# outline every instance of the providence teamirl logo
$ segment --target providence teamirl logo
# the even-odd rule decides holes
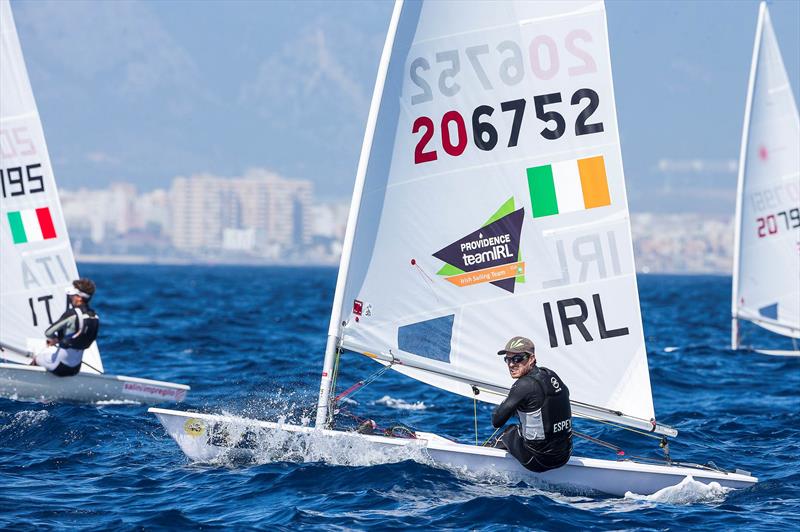
[[[490,283],[509,292],[514,293],[516,281],[524,282],[524,266],[520,254],[520,238],[524,215],[524,208],[515,211],[513,196],[501,206],[482,227],[436,252],[433,256],[447,263],[436,273],[455,285],[461,287],[484,283]]]

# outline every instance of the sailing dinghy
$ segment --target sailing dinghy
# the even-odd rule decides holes
[[[82,371],[73,377],[57,377],[38,367],[30,366],[32,353],[45,346],[43,331],[66,309],[65,289],[79,277],[63,216],[41,123],[32,91],[8,0],[0,0],[0,356],[0,384],[0,397],[20,400],[89,402],[110,401],[145,403],[178,402],[184,399],[189,387],[181,384],[105,374],[96,343],[84,352]]]
[[[336,430],[338,402],[347,391],[333,397],[339,351],[360,353],[407,376],[455,394],[498,405],[513,383],[497,350],[516,334],[534,338],[539,363],[556,371],[570,388],[574,415],[666,437],[678,431],[655,420],[636,281],[611,72],[604,2],[396,2],[380,65],[362,149],[333,304],[314,428],[233,417],[150,408],[187,456],[198,461],[253,455],[272,442],[311,434],[308,444],[347,447],[358,441],[389,450],[415,447],[438,464],[478,473],[504,472],[531,482],[623,495],[629,491],[647,495],[687,478],[742,489],[758,481],[747,473],[672,462],[668,457],[650,462],[572,457],[566,466],[539,475],[528,471],[503,450],[454,442],[438,435],[416,431],[407,438]]]
[[[794,350],[777,350],[755,349],[759,353],[786,356],[800,356],[797,341],[800,337],[800,118],[766,3],[760,5],[746,104],[739,164],[736,211],[734,261],[732,288],[732,314],[731,347],[735,350],[742,346],[739,320],[745,320],[772,332],[792,339]]]

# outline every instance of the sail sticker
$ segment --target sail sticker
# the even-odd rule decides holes
[[[514,201],[513,196],[502,205],[494,215],[480,228],[436,252],[433,256],[447,263],[436,273],[455,286],[463,287],[477,284],[490,283],[513,294],[516,281],[524,282],[525,263],[521,260],[520,247],[520,238],[524,217],[524,208],[514,211]]]
[[[626,326],[612,328],[608,326],[601,300],[600,294],[595,292],[592,296],[593,313],[584,298],[576,297],[558,300],[554,303],[557,308],[558,328],[554,319],[554,312],[550,302],[544,302],[542,306],[544,319],[548,332],[550,347],[554,348],[559,346],[559,339],[558,334],[560,328],[564,346],[570,346],[577,337],[573,335],[572,329],[582,337],[585,342],[591,342],[597,340],[584,323],[594,321],[600,340],[630,335],[630,328]]]
[[[186,390],[159,386],[133,382],[125,382],[123,386],[123,394],[145,397],[150,397],[162,399],[167,398],[173,398],[177,402],[182,401],[186,395]]]
[[[44,207],[35,209],[27,209],[19,211],[11,211],[7,213],[7,217],[11,231],[14,244],[20,244],[34,242],[56,238],[56,233],[49,208]]]
[[[765,306],[758,309],[759,314],[764,317],[775,320],[778,320],[778,302],[770,305]]]
[[[588,158],[568,160],[526,169],[532,208],[532,215],[536,218],[585,210],[592,208],[607,206],[611,203],[604,160],[602,155]]]
[[[353,303],[353,308],[352,312],[357,316],[361,316],[363,311],[363,302],[359,300],[354,300]]]
[[[454,321],[454,314],[427,320],[398,327],[398,347],[402,350],[426,358],[450,363],[452,332]]]
[[[205,433],[206,429],[204,422],[202,420],[195,418],[188,418],[184,424],[184,432],[192,437],[196,437],[201,436]]]

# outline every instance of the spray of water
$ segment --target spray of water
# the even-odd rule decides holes
[[[428,407],[421,401],[410,403],[402,399],[396,399],[386,395],[376,401],[375,404],[379,404],[391,408],[401,410],[426,410]]]
[[[712,482],[707,484],[694,480],[691,476],[687,476],[679,484],[664,488],[650,495],[640,495],[629,492],[626,493],[625,498],[640,501],[647,501],[671,504],[718,503],[723,501],[725,497],[732,489],[721,486],[718,482]]]
[[[13,413],[0,412],[0,420],[3,420],[0,424],[0,435],[7,435],[39,426],[50,416],[48,410],[25,410]]]

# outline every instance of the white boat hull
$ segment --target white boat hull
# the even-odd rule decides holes
[[[153,404],[169,402],[179,402],[185,399],[190,387],[185,385],[167,382],[116,375],[84,373],[69,377],[58,377],[39,367],[8,363],[0,363],[0,397],[24,401],[96,403],[101,402],[123,402]]]
[[[795,357],[800,356],[800,351],[790,350],[775,350],[759,349],[755,349],[755,352],[766,355],[774,356]]]
[[[676,485],[689,476],[695,480],[707,484],[714,482],[729,488],[744,488],[757,484],[757,478],[745,474],[724,472],[691,467],[640,463],[628,460],[614,461],[573,456],[565,466],[543,473],[533,473],[522,467],[519,462],[504,450],[460,444],[434,434],[417,432],[417,439],[393,438],[275,423],[242,418],[150,408],[149,412],[154,413],[170,435],[192,461],[207,462],[227,457],[238,458],[256,454],[257,448],[252,445],[263,435],[282,431],[288,436],[300,434],[316,434],[344,445],[346,440],[358,440],[389,449],[416,446],[437,465],[468,471],[472,474],[504,475],[536,484],[562,487],[583,492],[595,491],[617,496],[624,496],[626,492],[648,495],[666,487]]]

